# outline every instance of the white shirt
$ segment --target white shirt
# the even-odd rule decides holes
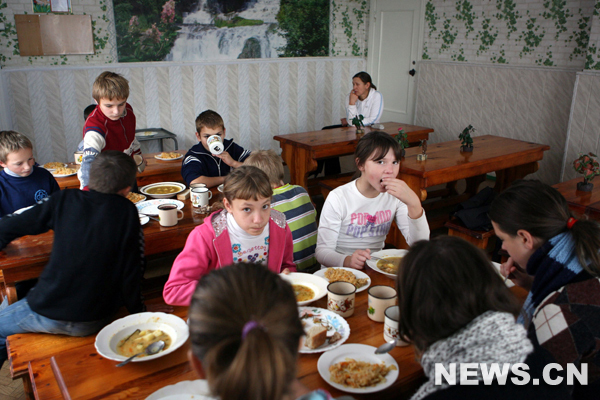
[[[234,263],[245,262],[267,265],[268,258],[269,238],[269,224],[266,225],[262,233],[255,236],[250,234],[243,230],[235,220],[232,214],[227,213],[227,227],[232,248]]]
[[[358,99],[354,105],[349,105],[350,93],[348,96],[346,103],[346,115],[348,124],[352,124],[352,119],[358,115],[363,115],[364,119],[362,122],[366,126],[368,126],[379,122],[382,114],[384,105],[383,98],[380,92],[370,87],[368,96],[363,100]]]
[[[319,224],[316,254],[317,261],[326,267],[342,267],[345,258],[358,249],[369,249],[373,252],[381,250],[384,246],[385,239],[394,220],[409,245],[419,240],[428,240],[430,232],[424,210],[421,217],[412,220],[408,215],[408,208],[404,203],[388,193],[380,193],[376,198],[369,198],[362,195],[356,186],[356,180],[333,190],[328,196],[322,210]]]

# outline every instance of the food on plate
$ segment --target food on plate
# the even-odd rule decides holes
[[[172,159],[180,157],[181,154],[176,152],[162,152],[160,156],[160,158],[167,159]]]
[[[387,257],[377,261],[377,267],[383,271],[392,274],[397,274],[398,269],[402,259],[402,257]]]
[[[329,343],[330,345],[342,339],[342,335],[338,332],[336,331],[329,339]]]
[[[343,269],[337,268],[327,268],[324,274],[326,279],[330,282],[343,281],[348,282],[354,284],[358,288],[362,287],[368,283],[368,279],[366,278],[357,279],[355,275],[351,272]]]
[[[355,360],[347,357],[345,360],[334,364],[329,367],[330,377],[332,382],[347,386],[354,388],[361,388],[373,386],[386,381],[385,376],[392,370],[397,370],[395,365],[386,366],[385,363],[377,364],[372,364],[367,362]]]
[[[327,338],[327,329],[319,324],[320,325],[315,325],[310,328],[306,333],[306,338],[304,342],[305,346],[311,349],[315,349],[323,345]]]
[[[127,199],[128,199],[134,203],[136,203],[140,201],[145,199],[145,196],[139,194],[137,193],[131,192],[127,195]]]
[[[165,345],[162,351],[166,350],[171,345],[171,338],[167,334],[160,330],[153,331],[136,329],[130,336],[120,341],[117,347],[117,353],[126,357],[130,357],[134,355],[145,351],[148,346],[153,343],[161,340],[165,342]],[[144,354],[139,357],[146,356]]]
[[[181,189],[179,186],[167,185],[163,185],[159,186],[155,186],[144,190],[146,193],[151,194],[166,194],[175,193],[181,191]]]
[[[313,290],[306,286],[298,284],[293,284],[292,287],[294,291],[296,298],[297,301],[300,302],[309,300],[315,297],[315,294]]]
[[[64,167],[65,164],[64,163],[56,162],[50,162],[43,165],[43,167],[47,169],[54,169]]]
[[[77,169],[73,168],[67,168],[60,166],[62,167],[57,168],[52,172],[54,176],[55,175],[68,175],[73,174],[77,172]]]

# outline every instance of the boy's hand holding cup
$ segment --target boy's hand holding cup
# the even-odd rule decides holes
[[[147,163],[146,162],[141,155],[135,154],[133,157],[138,169],[138,173],[139,171],[140,173],[144,171]]]

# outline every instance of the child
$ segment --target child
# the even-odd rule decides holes
[[[544,383],[543,375],[544,367],[551,360],[535,351],[524,328],[514,321],[520,310],[519,304],[482,251],[462,239],[448,236],[439,236],[429,241],[418,241],[403,258],[396,284],[401,318],[399,322],[399,335],[413,344],[428,381],[417,392],[410,400],[431,399],[569,399],[566,386],[552,386]],[[521,374],[514,374],[507,370],[506,385],[495,379],[492,384],[485,383],[480,367],[481,363],[486,364],[486,370],[490,371],[499,364],[501,371],[508,364],[525,363],[529,368],[525,368],[531,380],[518,385],[515,380],[523,382]],[[456,385],[450,386],[445,379],[437,383],[437,370],[440,365],[450,372],[456,366]],[[476,366],[470,376],[461,376],[461,366],[469,363]],[[463,379],[468,379],[475,384],[459,383]],[[533,380],[538,380],[539,384],[532,384]]]
[[[419,240],[428,239],[430,231],[420,200],[414,192],[404,181],[397,179],[401,149],[397,141],[385,132],[374,131],[364,136],[359,140],[355,153],[355,162],[361,174],[359,178],[332,191],[327,198],[321,213],[316,252],[317,261],[328,267],[348,267],[362,269],[371,252],[381,250],[384,246],[384,242],[394,218],[409,245]]]
[[[140,145],[135,136],[136,120],[132,107],[126,102],[129,95],[129,88],[128,81],[120,75],[109,71],[105,71],[97,77],[93,85],[92,96],[98,105],[87,118],[83,130],[83,155],[81,167],[78,173],[81,188],[86,190],[89,180],[90,165],[100,152],[108,150],[115,150],[123,152],[134,158],[140,172],[144,170],[145,164],[141,155]]]
[[[326,400],[331,398],[327,392],[320,390],[311,392],[296,379],[296,368],[300,338],[305,334],[299,319],[296,300],[291,286],[275,274],[260,266],[241,263],[210,272],[198,284],[192,299],[189,314],[191,349],[188,354],[191,365],[202,379],[206,379],[212,395],[223,400]]]
[[[294,271],[292,235],[283,214],[270,208],[272,192],[267,176],[262,171],[255,167],[244,166],[236,169],[229,174],[225,181],[223,202],[225,209],[216,212],[205,218],[204,223],[193,230],[188,237],[185,247],[175,260],[168,280],[164,287],[163,296],[167,304],[189,306],[197,281],[211,270],[223,267],[232,263],[247,262],[267,265],[269,269],[275,272]]]
[[[19,215],[14,214],[0,220],[0,250],[17,237],[42,233],[54,229],[54,239],[51,259],[40,275],[38,283],[26,297],[0,311],[0,367],[7,358],[5,341],[8,335],[25,332],[41,332],[79,336],[84,336],[94,333],[110,322],[119,308],[124,304],[131,313],[144,311],[140,288],[144,263],[144,241],[136,208],[126,197],[136,176],[136,162],[122,152],[106,151],[99,155],[93,163],[90,172],[89,191],[69,189],[60,191]]]
[[[205,183],[209,188],[223,184],[226,175],[234,168],[240,167],[246,158],[250,155],[250,151],[244,149],[237,144],[233,143],[233,139],[225,139],[226,131],[222,117],[214,111],[207,110],[199,114],[196,120],[196,130],[195,134],[199,143],[195,145],[188,151],[183,160],[181,173],[183,178],[188,185],[195,183]],[[207,142],[208,138],[214,135],[220,136],[224,146],[224,151],[218,155],[212,155],[209,149]]]
[[[588,386],[575,386],[573,398],[597,398],[600,384],[600,332],[597,328],[600,320],[600,253],[600,224],[594,221],[575,218],[563,196],[555,189],[538,181],[518,181],[503,192],[493,201],[489,213],[496,234],[503,242],[502,247],[511,256],[502,267],[502,273],[530,291],[523,307],[523,316],[519,319],[528,329],[529,337],[536,346],[540,346],[547,351],[565,368],[571,362],[579,369],[582,364],[588,363]]]
[[[245,161],[244,165],[255,166],[265,172],[273,189],[271,208],[284,213],[292,234],[294,246],[294,262],[299,272],[314,272],[320,268],[315,257],[315,252],[317,236],[316,211],[306,190],[299,185],[283,184],[284,172],[282,160],[273,150],[260,150],[252,153]]]
[[[61,189],[52,174],[47,170],[38,166],[33,157],[32,144],[30,140],[22,134],[12,131],[1,131],[0,136],[0,165],[3,169],[0,173],[0,218],[22,208],[30,206]]]
[[[369,126],[378,123],[382,114],[384,104],[382,94],[376,90],[376,86],[372,82],[370,75],[363,71],[356,74],[352,79],[353,89],[350,93],[346,105],[346,114],[347,122],[351,124],[353,118],[362,114],[364,118],[362,122],[365,126]]]

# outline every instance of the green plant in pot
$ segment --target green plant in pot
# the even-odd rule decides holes
[[[475,131],[475,129],[472,125],[468,125],[459,135],[458,137],[461,141],[461,152],[472,152],[473,150],[473,140],[471,136]]]
[[[364,130],[364,125],[362,121],[364,120],[364,116],[361,114],[359,114],[352,119],[352,124],[357,128],[356,133],[360,135],[365,133]]]
[[[405,157],[405,149],[409,147],[409,143],[408,141],[407,134],[401,126],[398,130],[398,135],[397,133],[396,139],[398,142],[402,150],[401,153],[401,157]]]
[[[593,187],[592,181],[594,177],[600,175],[600,165],[596,159],[597,155],[591,152],[587,154],[579,153],[579,157],[573,162],[573,167],[575,171],[583,175],[584,181],[577,183],[577,190],[584,191],[592,191]]]

